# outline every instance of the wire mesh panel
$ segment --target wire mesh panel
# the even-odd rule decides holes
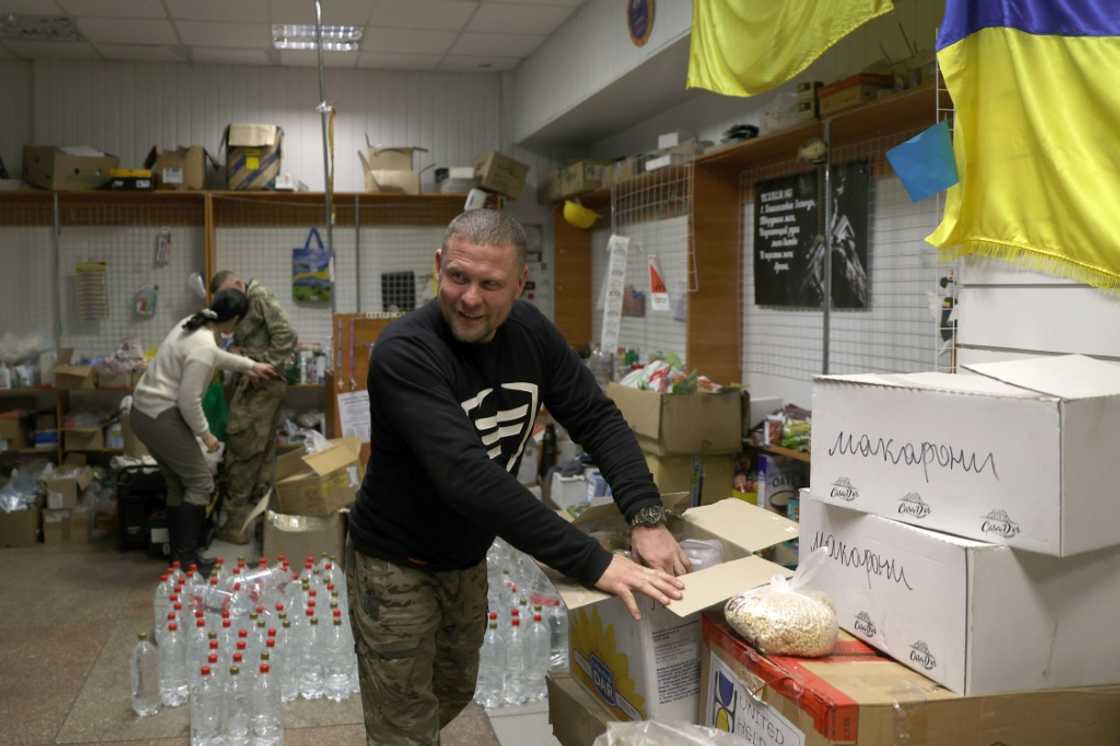
[[[675,353],[687,365],[687,320],[689,292],[697,288],[697,274],[690,248],[693,171],[691,163],[665,167],[612,186],[611,194],[611,228],[594,231],[592,243],[592,270],[593,292],[592,337],[596,342],[601,334],[607,264],[607,243],[612,233],[629,238],[622,321],[619,339],[619,347],[636,350],[643,359],[655,353]],[[655,309],[651,295],[651,262],[663,280],[668,296],[668,309]]]
[[[47,225],[0,225],[0,253],[3,257],[4,272],[0,272],[0,311],[3,315],[3,331],[19,335],[38,334],[42,348],[52,346],[56,327],[55,296],[56,278],[54,272],[51,227]]]
[[[359,310],[363,312],[409,311],[431,299],[433,295],[431,288],[434,269],[434,252],[440,245],[445,228],[421,225],[408,227],[362,227],[360,234],[360,266],[357,278],[361,302]],[[363,209],[363,224],[375,217]]]
[[[61,347],[73,347],[78,355],[99,356],[113,353],[125,339],[138,342],[144,349],[158,344],[178,321],[196,311],[202,302],[188,287],[187,278],[193,272],[202,272],[204,236],[202,198],[169,198],[158,202],[126,196],[96,199],[85,196],[67,195],[60,197],[59,273],[60,277]],[[89,261],[106,262],[107,317],[94,321],[84,320],[78,304],[78,264]],[[157,291],[154,313],[149,306],[137,307],[138,294],[148,289]]]

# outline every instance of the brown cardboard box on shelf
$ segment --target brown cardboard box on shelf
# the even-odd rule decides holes
[[[497,151],[487,151],[480,155],[475,164],[476,175],[479,180],[479,184],[482,189],[500,194],[512,199],[517,199],[523,191],[529,166]]]
[[[547,675],[549,719],[555,739],[563,746],[592,746],[596,738],[606,731],[607,723],[617,719],[608,711],[569,674],[565,673]]]
[[[105,446],[104,434],[102,428],[76,428],[62,430],[64,450],[87,451],[95,451],[104,450]]]
[[[283,143],[284,133],[281,127],[275,125],[244,123],[234,123],[227,126],[224,134],[226,185],[229,190],[259,190],[272,188],[282,166]]]
[[[647,453],[645,457],[646,463],[661,494],[682,491],[690,491],[693,477],[693,456],[659,456]],[[700,496],[701,504],[706,505],[731,497],[734,466],[731,455],[698,457],[700,474],[703,480]]]
[[[22,547],[33,546],[38,543],[41,517],[41,504],[37,501],[33,508],[11,512],[0,511],[0,547]]]
[[[174,190],[200,190],[206,188],[208,170],[217,168],[217,163],[202,145],[190,145],[168,150],[154,145],[146,158],[144,165],[153,172],[157,189]]]
[[[569,612],[572,675],[618,720],[693,720],[698,710],[700,686],[700,611],[725,601],[739,591],[767,582],[774,574],[790,574],[787,570],[752,554],[797,537],[797,524],[773,513],[732,498],[712,505],[688,509],[672,526],[673,531],[684,538],[721,540],[723,563],[685,575],[685,597],[664,607],[645,597],[637,598],[642,620],[635,622],[620,599],[585,587],[555,574],[551,576]],[[588,507],[572,523],[586,532],[627,530],[625,522],[613,503]]]
[[[62,389],[91,389],[96,387],[96,378],[93,366],[89,365],[79,365],[71,364],[74,349],[64,348],[59,351],[58,360],[53,369],[55,381],[55,388]]]
[[[16,450],[27,447],[26,422],[27,414],[25,410],[12,410],[0,413],[0,451]]]
[[[620,184],[636,176],[640,173],[639,168],[641,160],[641,156],[633,155],[615,161],[606,167],[607,176],[605,180],[607,186]]]
[[[119,373],[109,373],[99,372],[96,377],[96,384],[97,388],[106,389],[119,389],[131,387],[131,376],[129,372]]]
[[[363,173],[365,191],[373,193],[388,193],[416,195],[420,193],[420,175],[414,169],[414,154],[418,152],[428,152],[427,149],[415,146],[374,147],[366,135],[366,149],[358,151]]]
[[[704,614],[703,688],[698,722],[746,737],[749,743],[798,743],[807,746],[897,746],[946,746],[1010,744],[1017,746],[1053,746],[1057,744],[1120,744],[1120,686],[1054,690],[974,697],[958,696],[885,656],[839,654],[817,660],[763,655],[743,642],[715,613]]]
[[[90,511],[86,510],[55,510],[49,509],[43,511],[42,522],[44,544],[87,544],[91,542],[93,528]]]
[[[343,510],[320,516],[291,515],[268,510],[264,516],[263,555],[272,557],[282,553],[289,557],[298,558],[325,553],[340,563],[344,562],[347,513]]]
[[[86,465],[86,458],[81,454],[74,453],[67,455],[63,465],[53,472],[51,476],[44,481],[44,490],[46,494],[46,507],[51,510],[69,510],[77,507],[79,497],[92,482],[92,474]]]
[[[597,161],[580,161],[566,166],[558,171],[558,192],[560,198],[567,198],[581,194],[601,188],[605,183],[606,171],[608,164]]]
[[[857,106],[878,97],[881,91],[893,89],[895,81],[893,76],[880,74],[862,73],[830,84],[818,90],[819,115],[823,117]]]
[[[353,436],[330,441],[330,447],[315,454],[306,454],[299,449],[277,457],[275,475],[275,509],[282,513],[300,515],[325,515],[332,514],[353,502],[360,483],[359,464],[361,441]]]
[[[420,193],[420,175],[412,171],[378,170],[364,169],[364,187],[366,192],[373,193],[386,193],[415,195]]]
[[[634,432],[643,451],[660,456],[677,455],[683,456],[731,454],[741,451],[741,427],[740,396],[738,390],[712,394],[664,394],[627,387],[612,382],[608,388],[608,395],[616,404]]]
[[[120,164],[117,156],[105,154],[88,147],[64,148],[53,146],[41,146],[25,145],[23,152],[23,179],[30,185],[52,190],[88,190],[100,188],[110,180],[110,172]]]

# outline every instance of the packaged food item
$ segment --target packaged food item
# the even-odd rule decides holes
[[[763,653],[770,655],[789,655],[805,657],[821,657],[831,654],[838,635],[837,615],[828,597],[822,593],[811,590],[810,583],[816,571],[828,558],[828,552],[818,549],[803,560],[791,579],[776,574],[767,585],[738,594],[730,599],[725,606],[725,617],[732,628]]]

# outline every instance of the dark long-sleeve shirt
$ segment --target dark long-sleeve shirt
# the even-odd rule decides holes
[[[533,305],[518,300],[490,343],[470,344],[455,340],[435,301],[394,322],[381,334],[373,350],[368,381],[370,399],[372,456],[351,519],[351,535],[357,549],[368,555],[432,570],[468,569],[482,560],[496,535],[561,572],[591,585],[598,580],[612,558],[596,541],[549,510],[516,480],[518,466],[541,404],[592,455],[613,490],[618,507],[627,519],[660,499],[636,441],[624,419],[556,329]]]

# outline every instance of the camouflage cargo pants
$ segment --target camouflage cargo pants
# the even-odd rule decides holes
[[[479,652],[485,631],[487,606],[487,578],[485,562],[465,571],[428,572],[369,557],[348,547],[347,575],[350,615],[357,650],[367,746],[437,746],[441,728],[454,719],[473,698],[479,663]]]
[[[287,387],[283,380],[270,380],[253,385],[242,376],[236,383],[230,402],[230,415],[227,427],[227,450],[223,463],[223,484],[228,505],[234,510],[252,505],[266,489],[269,479],[264,469],[273,456],[280,409]]]

